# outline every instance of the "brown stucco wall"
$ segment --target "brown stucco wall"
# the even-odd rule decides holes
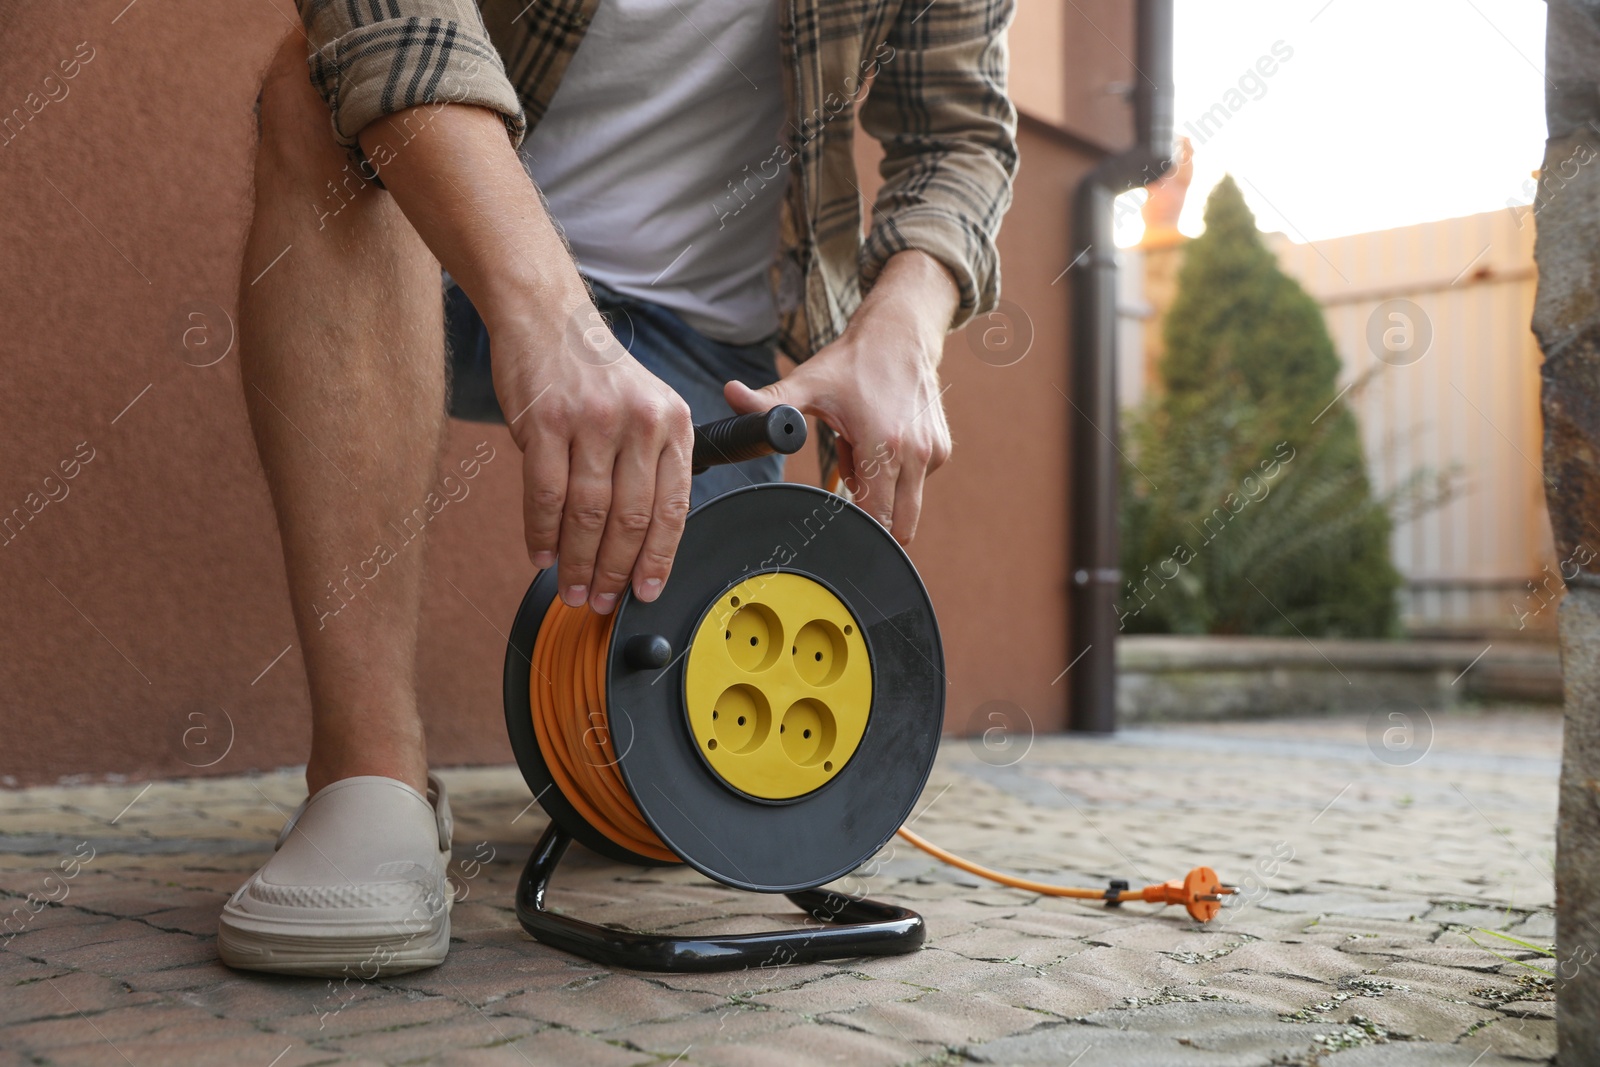
[[[248,215],[247,160],[255,79],[293,17],[291,4],[266,0],[219,9],[205,0],[109,0],[66,6],[0,2],[0,115],[53,94],[40,111],[0,136],[0,270],[0,516],[39,507],[0,541],[0,784],[83,775],[167,776],[241,771],[302,762],[309,735],[306,692],[267,493],[250,440],[231,337],[239,252]],[[1066,368],[1066,216],[1073,184],[1091,162],[1077,143],[1033,123],[1024,127],[1022,177],[1002,241],[1011,318],[1034,333],[1028,356],[1009,368],[982,361],[964,333],[952,337],[944,366],[956,458],[932,480],[915,556],[940,610],[949,658],[949,725],[960,729],[986,700],[1013,701],[1043,730],[1064,723],[1064,692],[1050,682],[1065,665],[1065,588]],[[438,764],[510,760],[497,696],[504,630],[532,573],[520,544],[518,463],[505,431],[458,425],[445,452],[449,464],[486,440],[497,456],[434,524],[419,671],[433,757]],[[1090,33],[1085,17],[1116,32],[1127,5],[1106,0],[1068,18],[1067,34]],[[1107,129],[1100,99],[1084,128]]]

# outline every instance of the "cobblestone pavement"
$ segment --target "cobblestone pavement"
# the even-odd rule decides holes
[[[545,820],[512,768],[447,773],[457,817],[454,949],[442,968],[378,982],[261,978],[230,972],[215,962],[213,940],[221,902],[263,858],[304,788],[293,773],[166,783],[77,785],[0,793],[0,882],[15,935],[0,953],[0,1063],[289,1067],[327,1063],[808,1065],[972,1062],[1069,1065],[1495,1065],[1549,1061],[1555,1044],[1547,959],[1519,944],[1548,945],[1552,936],[1552,837],[1561,726],[1553,712],[1445,712],[1410,724],[1349,718],[1148,728],[1105,740],[1012,737],[1005,747],[947,741],[915,821],[918,832],[988,864],[1081,885],[1164,880],[1206,862],[1247,892],[1210,927],[1144,904],[1112,909],[982,885],[903,846],[886,850],[869,891],[920,910],[930,924],[929,946],[912,956],[719,975],[616,974],[531,942],[510,911],[516,876]],[[724,889],[682,869],[624,869],[574,848],[553,888],[554,905],[597,921],[680,931],[770,928],[786,901]]]

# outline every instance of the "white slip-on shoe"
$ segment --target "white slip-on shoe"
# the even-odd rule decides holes
[[[222,910],[217,947],[222,961],[233,968],[297,975],[372,978],[432,967],[446,959],[453,894],[448,881],[452,824],[444,786],[430,774],[428,798],[398,780],[377,776],[352,777],[331,783],[303,802],[280,833],[274,856],[232,896]]]

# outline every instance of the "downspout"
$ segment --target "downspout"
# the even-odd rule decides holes
[[[1132,97],[1135,113],[1135,143],[1131,148],[1101,161],[1079,184],[1075,193],[1072,228],[1072,375],[1069,594],[1068,685],[1071,731],[1107,734],[1116,729],[1115,605],[1120,588],[1118,411],[1116,381],[1117,299],[1113,209],[1116,196],[1157,180],[1170,165],[1173,151],[1173,0],[1137,0],[1137,44]]]

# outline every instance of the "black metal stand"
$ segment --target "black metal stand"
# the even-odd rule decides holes
[[[701,972],[745,969],[857,957],[905,954],[920,948],[926,936],[922,916],[900,907],[818,890],[788,893],[788,899],[824,925],[795,927],[788,930],[710,937],[645,934],[604,927],[545,910],[549,881],[572,838],[552,823],[532,853],[519,883],[515,905],[519,922],[530,935],[548,945],[606,965],[646,971]]]

